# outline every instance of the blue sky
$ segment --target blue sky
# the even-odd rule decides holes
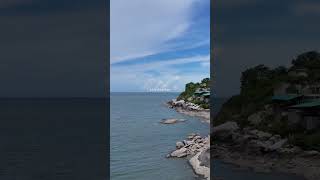
[[[205,77],[209,77],[210,69],[210,0],[129,0],[111,0],[111,30],[110,41],[111,46],[110,73],[111,92],[125,92],[162,91],[183,91],[186,83],[199,81]]]

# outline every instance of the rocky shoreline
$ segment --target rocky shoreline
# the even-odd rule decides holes
[[[201,118],[204,122],[209,123],[210,123],[210,109],[204,109],[199,106],[199,105],[189,102],[182,100],[176,101],[178,100],[174,99],[170,101],[167,104],[169,107],[174,109],[178,112],[185,115],[197,117]]]
[[[210,136],[206,137],[202,137],[198,134],[192,133],[190,134],[189,134],[186,140],[176,142],[176,150],[173,151],[167,155],[167,158],[186,158],[184,157],[190,158],[189,162],[193,169],[195,173],[203,177],[208,180],[210,180]]]
[[[214,127],[212,133],[215,140],[211,148],[212,157],[219,159],[227,163],[238,165],[242,167],[246,167],[258,172],[280,172],[294,174],[305,178],[308,180],[318,180],[320,176],[320,152],[316,151],[303,151],[300,147],[294,146],[289,143],[287,138],[284,138],[279,135],[272,134],[254,129],[250,128],[239,128],[236,122],[232,122],[230,121],[218,126]]]
[[[195,173],[205,179],[210,180],[210,134],[206,137],[202,137],[198,134],[192,133],[188,135],[187,140],[180,141],[176,143],[176,150],[172,151],[171,153],[167,155],[167,158],[185,158],[185,157],[189,158],[189,163],[193,169]],[[206,123],[210,123],[210,110],[204,109],[194,103],[186,102],[183,100],[178,101],[174,99],[167,103],[169,107],[174,109],[178,112],[190,116],[198,117]]]

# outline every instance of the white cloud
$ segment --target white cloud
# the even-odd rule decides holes
[[[204,78],[210,75],[204,71],[209,71],[209,68],[206,66],[198,72],[188,72],[182,71],[176,68],[171,68],[170,65],[183,65],[189,63],[198,63],[201,65],[206,65],[210,64],[210,55],[203,55],[201,56],[195,56],[186,58],[168,59],[170,60],[152,62],[136,65],[128,65],[124,67],[120,66],[116,66],[111,68],[111,91],[117,91],[122,88],[120,84],[126,84],[128,88],[129,86],[133,88],[129,90],[136,91],[162,90],[175,91],[182,91],[186,83],[199,81]],[[148,73],[149,70],[156,71],[157,74],[155,75]]]
[[[115,66],[111,65],[112,68],[110,69],[116,69],[125,71],[126,70],[133,70],[136,72],[144,72],[150,70],[159,70],[163,68],[168,68],[168,66],[173,65],[179,65],[191,63],[197,63],[195,62],[202,63],[210,63],[210,56],[209,54],[207,55],[200,55],[183,58],[170,59],[158,61],[150,62],[145,63],[141,64],[127,65],[123,67],[124,66]]]
[[[168,41],[179,37],[183,35],[189,27],[191,23],[190,16],[192,9],[192,4],[198,0],[117,0],[111,0],[111,34],[110,38],[111,42],[111,64],[116,62],[158,53],[167,50],[166,43]]]

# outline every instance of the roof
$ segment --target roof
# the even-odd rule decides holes
[[[272,99],[273,100],[283,101],[287,101],[292,100],[299,97],[302,97],[302,95],[275,95],[277,96],[273,96]]]
[[[304,103],[292,106],[289,108],[308,108],[320,106],[320,100],[319,99],[309,102]]]
[[[210,96],[210,92],[208,93],[203,94],[203,96]]]
[[[193,94],[199,94],[210,93],[210,91],[197,91]]]

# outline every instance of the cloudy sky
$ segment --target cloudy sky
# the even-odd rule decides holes
[[[312,50],[320,50],[320,23],[318,23],[320,18],[320,2],[316,0],[283,0],[279,1],[261,0],[221,0],[219,1],[214,1],[213,17],[212,18],[215,27],[213,34],[214,58],[214,66],[216,77],[214,86],[217,96],[224,97],[233,95],[239,93],[240,81],[241,72],[248,68],[261,64],[264,64],[271,67],[275,67],[281,65],[288,66],[293,58],[304,52]]]
[[[209,77],[210,67],[210,56],[209,52],[210,44],[210,0],[160,0],[111,0],[111,23],[110,50],[111,56],[110,63],[111,73],[110,71],[111,89],[112,92],[135,92],[160,90],[171,91],[182,91],[186,83],[193,81],[200,81],[202,78]]]

